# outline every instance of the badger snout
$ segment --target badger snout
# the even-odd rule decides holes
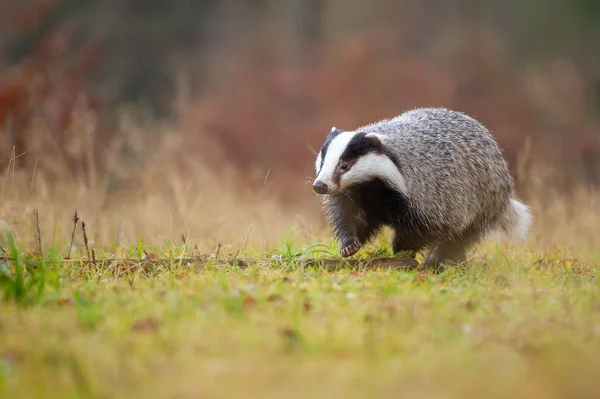
[[[313,183],[313,189],[317,194],[322,195],[327,193],[328,191],[328,185],[323,182],[319,180],[318,180]]]

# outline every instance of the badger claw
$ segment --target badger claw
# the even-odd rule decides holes
[[[358,252],[358,251],[361,247],[361,245],[357,239],[351,240],[348,244],[344,245],[340,252],[341,252],[342,257],[349,257],[353,255]]]

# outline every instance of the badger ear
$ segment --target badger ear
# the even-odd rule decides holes
[[[382,146],[381,139],[379,135],[375,133],[369,133],[365,136],[370,142],[376,152],[381,152]]]

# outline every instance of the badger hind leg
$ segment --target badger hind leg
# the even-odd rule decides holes
[[[471,245],[478,239],[476,235],[447,242],[442,242],[435,245],[428,251],[421,265],[422,268],[428,270],[439,271],[444,264],[449,265],[455,265],[463,263],[467,260],[466,252]]]
[[[432,247],[426,255],[421,265],[422,269],[433,270],[441,269],[442,265],[447,264],[458,264],[464,262],[466,259],[466,248],[460,243],[453,242],[451,243],[443,243]]]

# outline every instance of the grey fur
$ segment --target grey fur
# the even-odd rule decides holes
[[[438,267],[443,263],[458,263],[466,260],[466,250],[491,233],[498,232],[521,237],[525,235],[531,222],[531,216],[526,206],[515,199],[514,181],[502,152],[488,130],[480,123],[464,113],[443,108],[417,108],[395,117],[360,127],[354,133],[376,133],[386,154],[393,158],[405,182],[406,190],[400,194],[402,209],[388,211],[391,222],[371,221],[375,216],[368,214],[361,206],[369,192],[354,190],[352,186],[340,192],[322,196],[324,210],[337,238],[342,241],[342,256],[350,256],[375,235],[382,225],[392,225],[395,231],[393,246],[394,253],[405,249],[416,252],[424,248],[430,248],[423,263],[424,267]],[[326,153],[325,149],[318,155],[317,172]],[[382,203],[392,203],[385,198],[375,198]]]

